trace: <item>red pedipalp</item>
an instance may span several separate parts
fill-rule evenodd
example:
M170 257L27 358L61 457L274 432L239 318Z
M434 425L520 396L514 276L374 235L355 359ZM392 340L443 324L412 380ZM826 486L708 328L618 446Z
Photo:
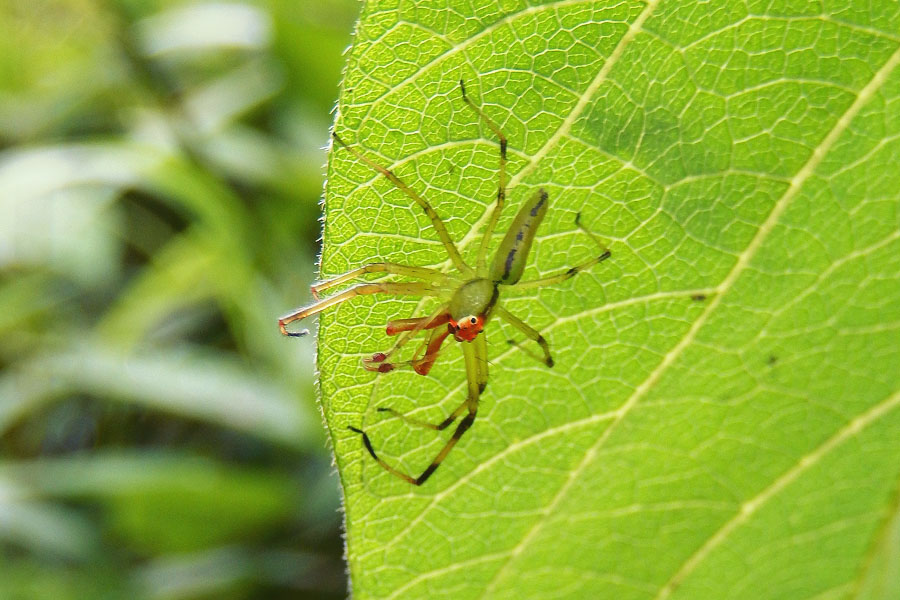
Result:
M449 312L444 312L433 317L424 317L394 320L389 322L386 327L386 334L392 336L402 332L418 329L423 329L425 330L432 329L446 323L450 320L450 316ZM423 321L426 324L422 325Z

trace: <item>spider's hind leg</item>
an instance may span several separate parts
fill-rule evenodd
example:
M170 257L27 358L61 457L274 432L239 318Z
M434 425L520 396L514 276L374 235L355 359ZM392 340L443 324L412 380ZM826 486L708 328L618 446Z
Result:
M411 484L419 486L425 483L441 464L446 457L472 425L476 418L482 385L482 378L486 374L486 370L478 365L486 364L486 358L483 345L472 343L462 344L466 367L468 388L466 401L450 416L459 416L467 412L443 447L424 471L417 477L413 477L392 466L378 456L367 434L362 430L352 426L347 426L350 430L361 435L363 439L363 443L367 451L380 466L393 475Z
M543 359L539 358L536 354L524 347L519 346L517 342L509 339L509 343L513 344L530 356L549 367L554 367L554 361L551 355L548 342L539 332L511 313L499 306L495 306L494 310L497 316L523 333L527 337L535 342L540 346L543 353Z

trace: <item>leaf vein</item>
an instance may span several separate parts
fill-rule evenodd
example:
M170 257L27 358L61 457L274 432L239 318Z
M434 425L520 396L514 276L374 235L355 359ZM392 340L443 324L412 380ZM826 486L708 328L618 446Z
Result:
M445 52L436 56L395 86L388 89L382 94L370 101L367 111L362 120L369 118L373 110L390 94L398 90L404 85L413 81L436 65L461 52L476 42L486 37L501 27L509 24L523 17L556 8L584 4L588 5L593 4L595 0L561 0L545 4L529 6L523 10L507 15L456 45L451 47Z
M769 486L753 498L743 503L732 518L721 527L693 554L661 589L655 600L665 600L704 559L738 527L759 511L761 507L778 493L795 481L805 472L817 464L830 452L893 410L900 406L900 390L848 423L831 437L811 452L802 457L793 467L785 472Z

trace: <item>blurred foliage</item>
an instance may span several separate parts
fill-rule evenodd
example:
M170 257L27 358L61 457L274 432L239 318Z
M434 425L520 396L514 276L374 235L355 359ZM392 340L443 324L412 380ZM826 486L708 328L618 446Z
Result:
M0 598L335 598L345 596L338 490L313 391L312 342L285 343L274 326L277 315L307 300L315 269L325 144L343 59L358 6L353 1L263 0L257 2L195 3L166 0L8 0L0 4L0 551Z

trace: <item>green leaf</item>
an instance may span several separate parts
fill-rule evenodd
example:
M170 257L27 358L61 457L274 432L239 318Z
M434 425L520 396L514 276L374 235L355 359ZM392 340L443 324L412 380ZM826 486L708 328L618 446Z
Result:
M549 191L551 208L538 235L524 280L559 272L592 256L591 241L574 226L574 215L610 242L613 258L565 283L507 300L505 306L547 336L557 363L551 371L505 342L517 333L494 321L487 329L491 374L474 425L427 483L416 489L378 467L349 426L364 427L384 460L416 475L429 464L451 432L421 431L375 410L384 405L437 423L465 398L465 371L453 342L427 378L410 372L368 373L359 360L391 346L382 326L390 319L426 314L433 303L394 297L360 297L323 314L319 343L322 398L344 488L350 573L357 598L897 598L884 574L897 572L896 532L900 483L900 193L900 7L889 0L841 2L609 2L566 0L538 4L448 1L423 3L367 2L343 82L336 129L347 142L389 168L432 203L471 264L496 191L498 143L461 100L458 79L509 138L511 192L498 232L505 232L518 206L539 186ZM423 212L382 177L338 147L332 151L326 200L323 278L381 259L449 268L448 258Z

